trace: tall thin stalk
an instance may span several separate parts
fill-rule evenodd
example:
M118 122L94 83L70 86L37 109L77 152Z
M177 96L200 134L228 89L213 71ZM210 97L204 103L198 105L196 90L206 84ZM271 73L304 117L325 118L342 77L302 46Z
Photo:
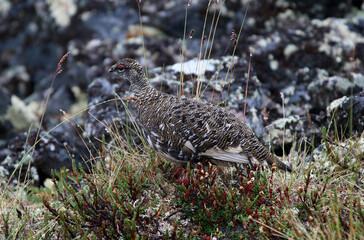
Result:
M243 118L244 123L245 121L246 108L247 100L248 84L250 76L251 63L252 53L253 49L251 47L250 49L250 53L249 62L248 69L247 80L245 92L245 93L244 109Z
M146 53L144 41L143 26L141 14L141 8L140 3L141 5L141 0L137 0L139 15L139 16L141 31L142 45L143 49L144 59L145 67L145 71L147 79L149 79L147 64Z
M180 84L179 95L182 96L184 95L183 88L183 82L184 78L183 69L184 56L186 45L186 30L187 26L188 10L189 5L190 7L191 1L192 0L188 0L185 9L185 18L184 27L183 38L181 52L181 65L180 80Z

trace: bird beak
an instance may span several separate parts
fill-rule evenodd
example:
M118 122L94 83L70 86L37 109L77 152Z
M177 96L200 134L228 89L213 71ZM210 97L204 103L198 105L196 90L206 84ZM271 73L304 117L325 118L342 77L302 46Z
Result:
M110 73L114 71L115 70L115 66L113 66L107 71Z

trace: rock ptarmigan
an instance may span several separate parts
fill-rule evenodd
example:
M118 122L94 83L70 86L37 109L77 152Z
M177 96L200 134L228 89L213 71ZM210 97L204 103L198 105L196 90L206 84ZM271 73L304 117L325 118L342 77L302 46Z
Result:
M160 92L155 89L149 84L142 67L138 62L132 59L126 58L113 65L109 70L121 78L129 80L132 86L135 98L135 102L137 111L137 120L142 130L145 139L150 146L162 157L172 162L194 164L206 159L215 164L220 165L226 165L229 163L237 163L265 165L272 165L274 162L278 168L291 172L291 167L289 167L268 151L268 149L262 145L248 126L227 110L218 106L184 97L179 97Z

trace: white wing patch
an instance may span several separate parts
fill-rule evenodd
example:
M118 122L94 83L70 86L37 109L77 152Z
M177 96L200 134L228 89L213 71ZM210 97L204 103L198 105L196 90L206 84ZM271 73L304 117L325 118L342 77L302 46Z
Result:
M160 136L158 134L153 131L151 131L151 134L154 136L158 138Z
M207 130L207 132L210 132L210 128L208 122L206 122L205 126Z
M190 141L186 141L184 145L186 147L191 150L191 151L195 153L195 149Z
M150 147L153 147L153 143L150 137L150 135L148 135L147 140L148 143Z
M258 161L255 157L251 157L249 162L248 157L242 152L242 148L240 146L238 147L231 147L224 150L218 148L214 148L210 149L203 153L201 153L201 156L206 156L216 160L231 162L249 164L251 160L252 165L253 164L264 165L269 165L265 161L262 163Z

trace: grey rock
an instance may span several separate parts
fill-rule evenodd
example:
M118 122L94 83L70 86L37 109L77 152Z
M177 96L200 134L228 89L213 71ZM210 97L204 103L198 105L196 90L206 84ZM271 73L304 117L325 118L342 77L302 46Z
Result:
M308 91L311 97L313 107L317 109L325 109L333 100L346 95L350 95L352 90L354 94L359 92L364 91L364 77L360 74L352 74L351 78L349 78L338 76L330 76L332 77L327 76L327 73L321 75L319 71L316 77L308 86Z
M263 133L263 138L266 145L271 143L273 148L276 149L282 148L283 144L291 145L299 138L305 136L304 129L302 121L298 115L293 115L286 118L282 118L276 120L266 127L266 131L264 135Z
M327 108L328 125L335 124L338 128L340 134L344 133L345 135L358 134L360 135L364 129L364 91L359 94L360 95L347 97L347 96L337 99L330 103L330 104ZM353 133L350 132L350 127L352 127Z
M76 145L65 138L63 132L56 132L48 133L41 131L38 138L39 142L35 145L36 142L37 130L32 130L32 131L19 134L8 142L7 149L0 152L0 168L2 169L2 173L6 175L5 177L9 177L11 173L15 172L12 182L16 181L19 177L21 181L24 181L27 173L28 165L31 166L30 179L34 180L36 184L42 184L47 177L51 177L51 170L59 170L65 168L72 169L72 156L75 156L76 166L80 163L84 166L86 166L80 157L82 152L78 152L75 147Z

